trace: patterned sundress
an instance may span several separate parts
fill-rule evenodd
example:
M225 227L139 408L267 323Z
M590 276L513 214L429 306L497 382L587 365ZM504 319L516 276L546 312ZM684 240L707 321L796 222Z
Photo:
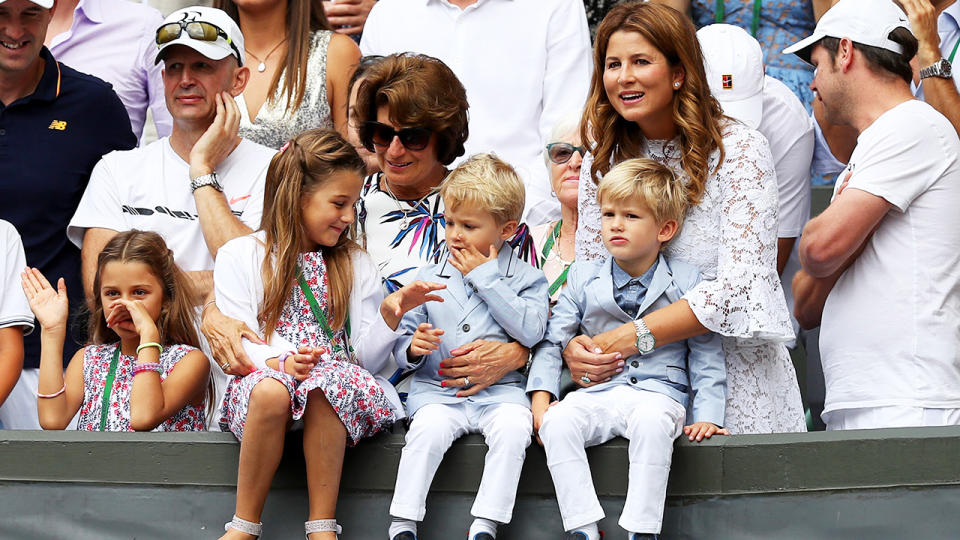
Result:
M349 336L344 328L329 339L313 314L308 301L298 284L294 282L277 324L276 333L297 347L319 347L328 350L304 381L297 381L293 376L267 367L253 372L243 377L234 377L226 388L220 425L223 430L229 429L238 439L242 439L251 393L256 384L267 378L272 378L284 384L290 393L290 408L293 420L299 420L305 412L309 391L321 389L345 427L348 445L354 445L361 439L372 435L393 423L395 416L393 407L379 384L366 369L350 361L344 352L349 348ZM328 313L328 284L325 264L320 252L312 252L299 255L298 261L306 282L322 310Z
M106 384L110 377L111 365L120 343L100 345L89 345L84 348L83 367L84 395L77 426L77 430L94 431L101 431L101 414ZM103 431L133 431L130 425L130 398L134 380L133 369L136 363L136 356L119 354L113 376L108 405L109 409ZM204 431L206 422L204 406L187 405L156 427L153 431ZM159 359L162 369L161 380L165 380L175 367L176 363L195 348L185 345L173 345L164 348Z

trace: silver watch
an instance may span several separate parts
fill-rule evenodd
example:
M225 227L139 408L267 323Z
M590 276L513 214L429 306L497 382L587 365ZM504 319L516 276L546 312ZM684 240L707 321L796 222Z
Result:
M921 79L932 77L944 78L947 79L952 78L952 67L950 62L946 58L941 58L940 60L930 66L924 67L918 72Z
M216 171L208 174L202 175L195 178L190 181L190 187L192 192L201 187L208 186L212 187L221 193L223 190L223 186L219 183Z
M656 345L656 340L644 321L639 317L633 321L636 333L636 346L641 355L649 353L653 351Z

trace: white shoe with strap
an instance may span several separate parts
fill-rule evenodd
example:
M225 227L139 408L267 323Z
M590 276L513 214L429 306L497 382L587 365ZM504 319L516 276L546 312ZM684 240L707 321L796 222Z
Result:
M342 528L337 523L335 519L321 519L319 520L305 521L305 537L309 538L308 534L319 532L333 532L337 534L338 538L342 532Z
M233 529L244 533L253 535L259 538L262 533L262 523L260 522L255 523L245 520L234 515L231 521L225 524L223 529L226 531Z

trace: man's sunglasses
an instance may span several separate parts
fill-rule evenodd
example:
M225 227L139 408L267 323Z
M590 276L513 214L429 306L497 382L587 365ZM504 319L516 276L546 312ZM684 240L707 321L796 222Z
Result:
M559 164L563 164L569 161L573 156L575 152L579 152L582 158L586 152L586 148L582 146L575 146L568 143L558 142L546 145L546 148L549 159L554 163Z
M219 37L223 37L233 50L238 61L242 65L241 55L238 49L227 34L219 27L211 23L200 21L178 21L163 25L157 30L155 41L158 46L161 46L179 38L184 30L190 38L200 41L215 42Z
M429 144L432 130L424 127L410 127L396 130L390 126L374 121L367 121L364 126L365 130L364 145L370 152L376 152L375 147L385 148L389 146L395 137L399 137L401 143L406 149L416 151L423 150Z

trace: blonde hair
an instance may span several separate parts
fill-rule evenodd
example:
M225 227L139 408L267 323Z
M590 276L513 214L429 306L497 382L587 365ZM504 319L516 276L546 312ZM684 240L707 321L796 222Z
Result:
M265 233L266 256L261 269L264 286L264 298L257 318L268 338L273 333L285 303L297 279L297 260L304 244L305 234L302 223L302 201L325 183L336 173L346 171L353 172L362 177L367 167L351 144L335 131L319 129L305 131L294 137L271 161L266 177L264 206L261 228ZM353 280L351 252L360 247L344 233L334 247L320 246L326 267L329 286L328 318L332 330L336 331L343 327L346 320Z
M597 197L599 205L605 199L611 202L636 201L640 202L649 209L655 221L660 224L670 220L676 221L678 225L682 225L689 203L688 192L682 181L679 180L671 169L651 159L643 158L637 158L624 161L613 167L601 180L598 188Z
M446 207L453 209L462 204L471 205L490 213L499 226L512 220L519 221L524 210L525 190L523 183L513 168L493 154L480 153L472 156L461 164L450 173L440 186L440 194Z
M718 168L725 158L720 123L723 117L719 103L711 94L705 74L703 57L693 24L684 14L664 5L639 2L626 2L612 7L598 28L594 51L594 68L589 95L580 128L583 144L594 144L592 151L594 158L590 173L595 182L598 174L606 174L612 164L640 155L645 144L643 135L638 125L622 118L609 101L603 82L607 47L611 36L618 31L637 32L663 54L671 68L680 67L684 72L683 84L674 93L672 105L672 118L680 137L682 168L690 180L687 186L690 204L698 204L703 193L709 173L710 154L715 150L719 150Z

